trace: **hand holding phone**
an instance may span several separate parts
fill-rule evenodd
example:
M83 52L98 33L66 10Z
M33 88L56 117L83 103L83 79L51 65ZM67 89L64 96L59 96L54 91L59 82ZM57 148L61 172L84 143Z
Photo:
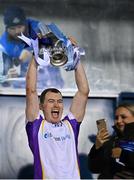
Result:
M96 138L95 146L97 150L98 149L105 143L105 142L109 140L109 134L107 129L106 120L104 119L100 119L96 121L98 132Z

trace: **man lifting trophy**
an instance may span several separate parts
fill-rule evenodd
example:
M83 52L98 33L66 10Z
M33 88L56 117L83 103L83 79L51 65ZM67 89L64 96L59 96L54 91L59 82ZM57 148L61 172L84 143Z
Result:
M42 66L47 66L48 64L52 64L52 65L57 67L62 66L67 71L74 70L78 63L81 55L85 55L85 53L83 49L77 46L75 41L71 38L67 38L59 29L54 23L48 24L50 25L45 25L42 23L39 24L39 30L41 31L35 32L35 31L31 29L30 35L31 33L31 37L30 39L22 34L18 37L21 39L27 43L25 44L27 44L33 48L33 52L36 60L39 65Z

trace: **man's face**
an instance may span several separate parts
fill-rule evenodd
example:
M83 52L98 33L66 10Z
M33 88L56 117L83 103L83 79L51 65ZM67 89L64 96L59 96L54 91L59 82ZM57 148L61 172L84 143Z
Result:
M17 26L12 26L7 28L7 31L10 37L16 40L20 39L16 36L21 35L21 33L25 34L26 28L26 26L24 25L15 25Z
M120 131L124 131L125 125L130 123L134 122L134 117L130 111L126 108L122 107L120 107L116 110L115 117L115 124L116 126Z
M62 97L60 93L48 92L47 93L45 97L44 102L44 103L40 105L41 110L43 111L45 118L48 122L55 123L59 122L61 119L63 111L63 101Z

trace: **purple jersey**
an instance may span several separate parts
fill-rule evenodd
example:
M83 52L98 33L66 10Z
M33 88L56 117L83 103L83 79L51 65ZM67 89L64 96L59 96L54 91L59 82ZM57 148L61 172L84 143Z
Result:
M78 142L78 138L80 123L79 124L71 113L66 116L65 116L63 120L58 123L55 124L48 122L40 115L40 117L33 122L28 122L26 126L26 129L28 137L29 145L33 153L34 157L34 178L37 179L45 179L49 178L56 179L66 179L64 178L73 179L80 179L79 167L78 156L77 146Z

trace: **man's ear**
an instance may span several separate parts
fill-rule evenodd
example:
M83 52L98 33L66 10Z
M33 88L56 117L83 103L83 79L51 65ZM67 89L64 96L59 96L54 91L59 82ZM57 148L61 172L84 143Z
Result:
M42 104L40 102L39 107L40 108L38 109L43 110Z

